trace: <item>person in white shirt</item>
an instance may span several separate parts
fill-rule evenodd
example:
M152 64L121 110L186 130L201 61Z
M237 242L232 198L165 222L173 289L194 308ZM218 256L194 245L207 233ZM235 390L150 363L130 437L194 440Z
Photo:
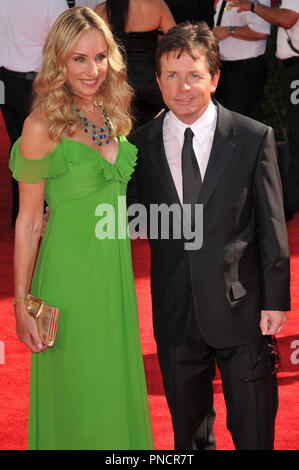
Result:
M222 66L220 80L215 96L216 99L227 108L240 113L257 120L260 120L261 114L261 106L264 88L267 72L267 68L264 55L266 49L267 39L270 34L270 25L265 21L250 11L245 11L241 13L237 13L237 8L232 8L232 3L218 0L214 20L214 34L219 41L220 55ZM270 0L260 0L265 5L270 5Z
M137 166L128 187L128 205L138 201L150 216L154 207L161 208L160 221L148 216L147 230L151 253L151 285L154 333L165 392L173 423L175 449L215 450L213 431L213 380L216 360L220 370L227 409L227 424L237 450L273 450L277 396L276 365L270 361L276 348L269 335L279 333L286 320L285 310L289 310L289 258L280 179L277 163L273 130L261 123L226 109L211 98L217 88L220 64L218 42L207 25L186 23L171 28L160 40L156 58L157 78L167 110L132 134L129 139L138 149ZM179 236L176 229L182 222L180 215L188 207L195 236L202 232L202 245L192 249L186 242L191 239L185 232ZM200 206L202 210L202 218L191 215Z
M97 5L104 2L106 0L75 0L75 6L89 7L90 8L94 10Z
M238 1L234 0L233 3L240 13L253 9L255 14L271 24L278 27L276 57L281 61L281 73L283 90L288 121L288 137L290 153L290 163L284 187L284 196L285 214L286 220L292 219L294 213L299 211L299 103L299 4L298 0L282 0L280 8L272 8L264 6L260 2L242 1Z
M43 46L51 27L60 14L68 8L67 0L0 0L0 80L4 85L5 95L4 104L0 104L3 117L12 146L22 133L23 124L30 111L30 103L33 81L42 64L42 56ZM12 225L14 226L18 211L18 186L16 181L12 179Z

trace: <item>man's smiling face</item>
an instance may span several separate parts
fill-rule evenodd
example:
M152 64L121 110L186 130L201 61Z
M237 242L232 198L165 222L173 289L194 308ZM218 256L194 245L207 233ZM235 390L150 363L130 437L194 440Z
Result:
M160 59L160 76L157 76L158 83L162 93L165 104L175 114L178 119L186 124L191 124L197 120L204 112L209 104L211 96L215 91L219 80L219 71L212 77L209 70L203 48L199 47L192 51L194 59L185 51L179 56L178 50L163 55Z

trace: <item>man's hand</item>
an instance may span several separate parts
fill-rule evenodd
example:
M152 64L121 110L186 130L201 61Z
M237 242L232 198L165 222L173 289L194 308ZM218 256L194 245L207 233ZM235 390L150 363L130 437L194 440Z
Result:
M222 40L228 37L229 35L229 28L226 26L217 26L213 29L213 33L217 40Z
M230 3L232 7L239 7L237 11L238 12L246 11L250 11L251 5L252 2L247 0L230 0Z
M279 333L283 327L287 320L287 316L286 316L285 312L281 311L261 310L261 316L260 327L263 335L274 335Z
M49 210L47 205L45 211L43 218L43 225L41 235L42 238L43 236L48 222L49 216Z

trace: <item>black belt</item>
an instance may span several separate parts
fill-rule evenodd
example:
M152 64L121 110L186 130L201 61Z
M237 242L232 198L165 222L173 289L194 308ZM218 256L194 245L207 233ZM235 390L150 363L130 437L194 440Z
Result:
M221 64L222 63L224 67L231 67L243 65L247 64L251 62L258 61L264 58L264 55L262 55L255 57L246 59L234 60L221 60Z
M284 65L282 66L288 67L292 65L299 64L299 56L297 57L292 57L287 59L281 60L281 63Z
M5 76L22 79L29 80L34 80L37 74L36 72L25 72L27 73L22 72L18 72L9 70L3 67L0 67L0 73L1 73Z

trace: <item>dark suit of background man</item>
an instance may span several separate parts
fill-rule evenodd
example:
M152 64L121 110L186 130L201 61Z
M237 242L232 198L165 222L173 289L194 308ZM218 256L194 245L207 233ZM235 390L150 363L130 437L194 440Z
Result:
M213 383L215 359L220 370L227 409L228 426L237 449L272 449L277 401L277 380L271 360L269 336L278 333L286 320L285 311L290 309L289 286L289 257L280 181L272 129L260 123L226 109L211 100L211 94L215 91L219 76L219 59L218 44L209 28L203 25L189 25L175 26L161 39L158 50L158 80L165 103L171 111L165 112L135 132L130 139L139 149L135 176L128 191L129 201L134 198L145 206L149 216L152 204L166 205L196 202L203 205L203 246L199 249L186 251L185 240L174 237L151 239L149 229L148 234L151 251L151 284L154 332L165 391L172 418L176 449L213 449L211 441L213 418ZM173 215L173 225L177 216Z
M59 15L68 8L67 0L1 0L0 5L0 80L4 83L5 91L5 103L0 106L9 137L11 146L21 135L24 122L30 111L33 80L42 63L42 52L44 43L52 25ZM12 225L14 225L18 212L18 182L12 178Z
M204 21L212 28L214 23L214 18L213 4L211 0L165 0L171 11L177 24L188 20L193 22Z

